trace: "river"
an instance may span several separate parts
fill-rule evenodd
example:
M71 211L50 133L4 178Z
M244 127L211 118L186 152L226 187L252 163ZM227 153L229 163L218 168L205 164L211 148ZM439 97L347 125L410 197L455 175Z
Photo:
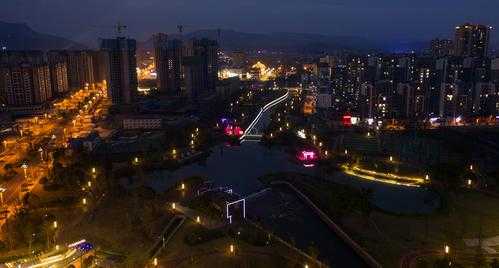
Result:
M163 191L184 178L191 176L201 176L211 181L218 186L229 186L242 197L258 191L265 187L257 178L270 173L281 172L298 172L316 176L316 168L306 168L294 162L291 156L279 148L274 147L270 149L256 142L245 142L240 146L227 147L223 145L214 146L211 153L205 161L184 166L174 171L161 170L151 173L150 186L158 191ZM320 259L324 260L331 265L343 267L360 267L364 266L360 257L330 230L325 223L292 193L285 189L274 189L249 201L247 207L249 215L257 216L265 227L287 240L291 238L297 247L306 252L311 244L319 250ZM438 196L423 188L397 186L362 180L339 172L328 178L336 182L360 188L373 188L373 202L377 207L390 212L405 214L412 214L429 213L439 206ZM264 113L258 125L258 129L269 122L268 113Z

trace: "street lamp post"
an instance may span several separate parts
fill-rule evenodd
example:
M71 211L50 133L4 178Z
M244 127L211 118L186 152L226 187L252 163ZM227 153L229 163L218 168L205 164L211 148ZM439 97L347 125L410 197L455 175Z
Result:
M6 190L5 188L0 188L0 206L3 207L4 203L3 194Z
M24 164L20 167L23 169L24 173L24 178L27 179L27 170L28 166L27 163L22 163Z
M40 157L42 162L44 161L43 156L43 149L40 147L38 151L40 153Z

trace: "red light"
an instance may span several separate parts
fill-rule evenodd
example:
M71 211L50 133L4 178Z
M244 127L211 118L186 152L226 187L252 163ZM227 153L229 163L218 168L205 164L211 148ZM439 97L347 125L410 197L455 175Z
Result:
M229 125L225 127L224 132L226 135L231 136L233 135L233 130L232 126Z
M243 135L244 133L244 131L240 128L242 127L237 126L233 127L232 125L229 125L225 127L224 132L227 136L236 136L238 137Z
M344 115L342 118L342 122L344 126L351 126L352 124L352 117L349 115Z

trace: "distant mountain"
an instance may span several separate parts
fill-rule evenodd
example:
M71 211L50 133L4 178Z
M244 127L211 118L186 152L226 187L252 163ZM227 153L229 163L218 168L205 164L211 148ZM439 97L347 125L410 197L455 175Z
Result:
M220 44L223 49L230 50L257 50L261 49L272 50L277 50L285 52L312 53L333 52L333 51L346 50L363 52L381 50L380 46L374 42L359 37L341 36L333 36L317 34L293 33L280 32L267 34L238 32L233 30L220 30ZM199 30L185 35L184 38L207 38L217 40L219 39L218 30ZM152 49L152 39L139 43L139 47L143 50L148 50ZM178 37L178 35L172 35L172 37Z
M55 36L36 32L26 25L28 24L0 22L0 48L5 47L10 50L39 50L62 49L82 49L86 47L70 40Z

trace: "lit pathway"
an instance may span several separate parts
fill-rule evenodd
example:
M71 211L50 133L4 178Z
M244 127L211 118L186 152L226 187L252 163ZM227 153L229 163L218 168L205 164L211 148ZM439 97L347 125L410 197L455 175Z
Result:
M247 138L257 138L258 140L262 137L261 130L260 128L256 127L262 118L262 115L277 105L287 100L289 96L289 89L284 95L276 99L275 99L264 106L257 115L247 128L244 133L240 138L241 142L247 140Z

